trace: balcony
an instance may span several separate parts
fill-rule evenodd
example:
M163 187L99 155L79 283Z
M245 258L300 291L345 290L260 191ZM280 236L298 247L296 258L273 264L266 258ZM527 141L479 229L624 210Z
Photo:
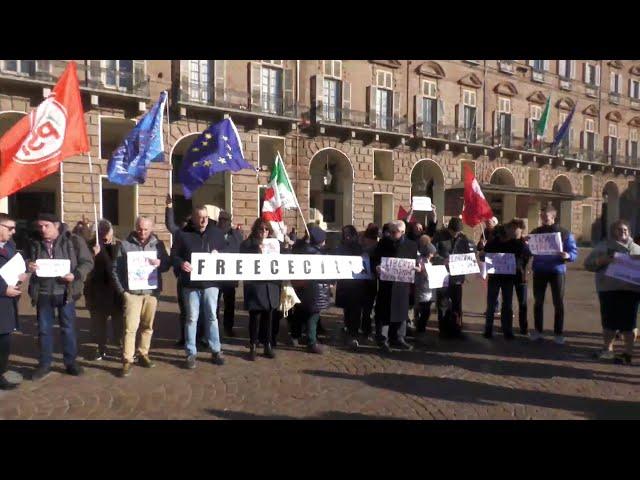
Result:
M408 136L410 133L406 120L396 116L371 115L371 113L336 107L324 106L320 101L316 105L312 105L309 113L308 120L316 124L349 129L353 129L377 131L381 133L391 133ZM303 115L303 120L307 119L306 115Z
M585 95L591 98L597 98L598 96L598 88L599 87L594 84L585 84Z
M540 70L533 68L531 71L531 77L532 81L539 83L544 83L545 81L545 74L544 70Z
M185 85L181 84L178 93L178 103L191 106L215 109L225 111L252 114L257 114L268 117L294 119L300 118L305 108L279 95L252 95L247 92L216 88L211 85L189 83Z
M629 107L635 110L640 110L640 99L632 97L630 97L629 100Z
M514 62L511 60L499 60L498 63L498 67L501 72L513 75L514 71Z
M609 97L609 103L616 105L620 105L621 97L621 96L619 93L615 92L609 92L608 99Z
M570 78L559 77L559 89L568 91L572 90L572 83L570 79Z

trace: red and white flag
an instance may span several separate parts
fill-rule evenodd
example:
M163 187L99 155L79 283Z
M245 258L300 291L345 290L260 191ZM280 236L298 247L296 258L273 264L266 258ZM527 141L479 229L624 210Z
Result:
M413 220L413 207L411 207L407 212L400 204L397 217L398 220L402 220L406 223L411 223Z
M57 171L61 162L67 157L88 152L89 146L77 74L77 64L71 60L50 95L35 109L15 124L0 140L0 198L8 196Z
M467 225L473 227L485 220L491 219L494 215L489 204L482 193L480 186L475 176L469 167L465 164L464 195L464 204L462 214L462 220Z
M264 200L262 210L262 219L270 222L271 226L279 241L284 241L284 236L286 233L286 228L283 219L284 210L289 209L296 208L297 204L293 187L288 177L283 161L278 153L276 157L274 165L268 185L264 195Z

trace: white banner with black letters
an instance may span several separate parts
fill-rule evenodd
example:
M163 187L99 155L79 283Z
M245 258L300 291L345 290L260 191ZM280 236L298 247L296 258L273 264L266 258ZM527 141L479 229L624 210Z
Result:
M191 260L192 269L191 276L191 281L264 280L326 280L362 278L359 274L365 273L365 264L362 256L318 255L307 255L279 254L275 255L222 253L193 253Z

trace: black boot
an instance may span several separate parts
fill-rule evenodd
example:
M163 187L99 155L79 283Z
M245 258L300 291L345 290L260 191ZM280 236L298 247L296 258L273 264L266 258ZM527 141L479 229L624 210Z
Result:
M264 356L271 359L275 358L275 354L270 343L266 343L264 346Z
M257 356L257 345L255 344L250 344L249 359L251 361L255 361Z

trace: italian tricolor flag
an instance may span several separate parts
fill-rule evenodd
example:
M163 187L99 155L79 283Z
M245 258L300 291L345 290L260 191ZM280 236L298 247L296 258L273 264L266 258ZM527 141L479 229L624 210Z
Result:
M285 169L283 161L279 153L276 157L274 165L264 197L264 201L262 209L262 219L270 222L271 226L279 241L284 241L284 236L286 232L283 220L283 213L285 209L289 209L296 208L297 204L294 191Z
M549 96L546 103L544 110L541 115L540 119L536 127L535 133L537 142L541 142L545 135L547 127L549 117L550 103L550 96Z

